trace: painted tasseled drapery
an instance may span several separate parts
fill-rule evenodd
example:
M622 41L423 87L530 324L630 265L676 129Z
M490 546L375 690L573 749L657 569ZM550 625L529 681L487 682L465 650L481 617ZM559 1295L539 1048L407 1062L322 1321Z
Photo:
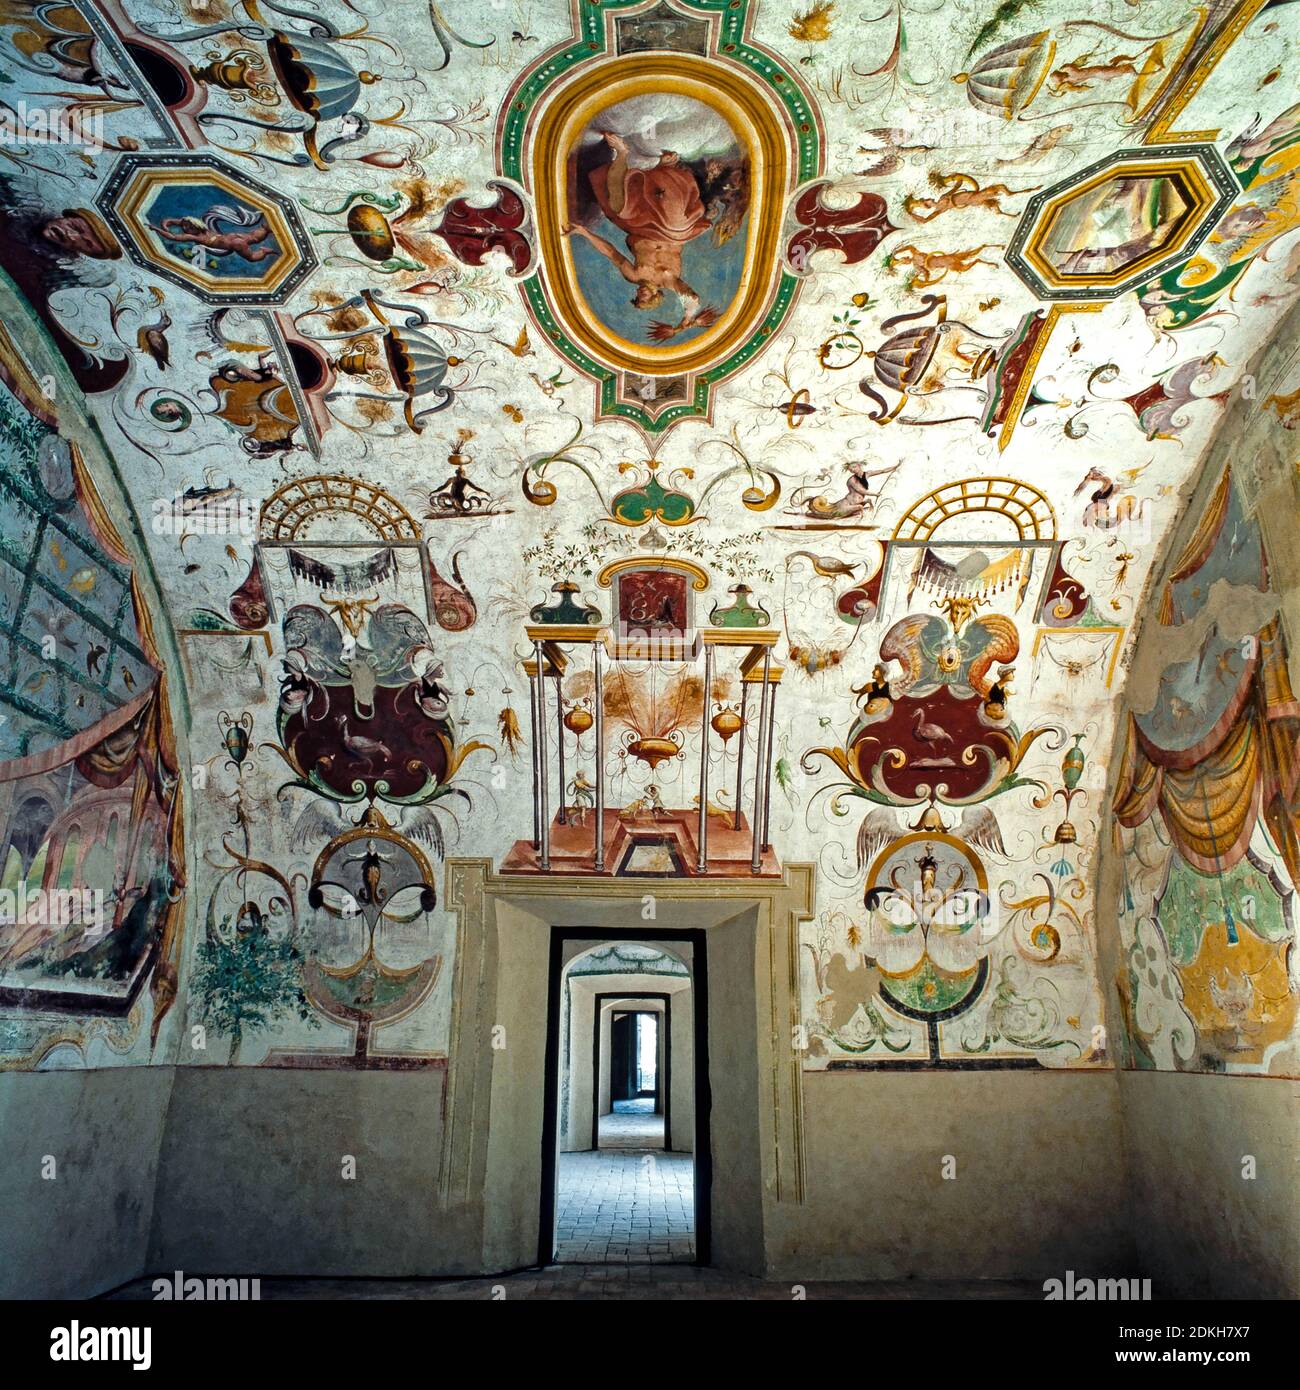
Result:
M1243 676L1243 688L1229 706L1232 716L1215 727L1218 737L1211 746L1198 745L1198 760L1188 767L1185 750L1163 750L1139 729L1131 713L1128 717L1123 757L1112 808L1118 821L1126 827L1136 827L1158 811L1183 859L1204 874L1230 869L1243 858L1261 813L1281 852L1294 882L1300 882L1300 820L1295 799L1300 763L1300 708L1291 689L1279 624L1275 618L1258 635L1258 659Z
M1204 565L1214 548L1228 513L1231 491L1231 469L1226 469L1197 527L1189 538L1164 584L1157 612L1158 622L1165 627L1175 623L1174 608L1174 586L1193 574Z

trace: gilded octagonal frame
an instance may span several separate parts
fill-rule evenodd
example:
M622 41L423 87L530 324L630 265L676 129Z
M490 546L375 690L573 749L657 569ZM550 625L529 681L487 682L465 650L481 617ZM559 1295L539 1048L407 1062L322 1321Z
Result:
M125 245L133 263L194 294L205 303L223 305L271 305L283 303L317 267L317 259L292 199L237 171L215 157L203 155L124 154L97 199L98 207ZM163 247L158 233L147 220L160 194L182 186L209 186L259 214L279 253L262 274L223 275L183 260Z
M1116 151L1030 199L1008 247L1005 261L1039 298L1054 302L1111 300L1146 283L1191 257L1240 193L1240 185L1213 145L1171 145ZM1186 206L1161 243L1106 271L1062 271L1052 260L1047 243L1062 218L1080 201L1121 180L1170 180Z

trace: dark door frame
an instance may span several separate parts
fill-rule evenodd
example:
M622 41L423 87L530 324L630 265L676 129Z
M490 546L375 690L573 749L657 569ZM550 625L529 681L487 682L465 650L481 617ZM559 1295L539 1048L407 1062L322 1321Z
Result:
M593 1087L592 1150L598 1150L600 1074L601 1012L603 1003L611 999L650 999L663 1001L663 1076L656 1078L658 1093L662 1100L662 1112L664 1120L664 1152L671 1152L670 1106L671 1100L669 1085L671 1077L671 997L668 993L607 991L595 994L595 1014L593 1030ZM629 1009L621 1012L633 1014L638 1010Z
M564 944L569 941L606 942L675 942L692 946L691 983L693 1006L694 1114L695 1264L708 1265L711 1257L711 1209L712 1161L710 1131L711 1093L709 1078L707 936L705 929L620 931L555 926L551 930L549 959L541 1170L541 1189L538 1264L547 1265L553 1261L555 1248L556 1190L558 1167L558 1130L560 1035Z

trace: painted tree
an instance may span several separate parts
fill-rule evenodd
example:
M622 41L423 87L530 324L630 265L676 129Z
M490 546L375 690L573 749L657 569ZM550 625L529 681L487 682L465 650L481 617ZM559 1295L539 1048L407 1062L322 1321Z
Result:
M303 957L290 937L275 939L263 928L230 931L228 918L223 923L224 930L203 940L198 946L191 995L195 1002L195 1021L232 1039L227 1063L235 1063L245 1034L266 1028L292 1014L317 1029L321 1024L301 986Z

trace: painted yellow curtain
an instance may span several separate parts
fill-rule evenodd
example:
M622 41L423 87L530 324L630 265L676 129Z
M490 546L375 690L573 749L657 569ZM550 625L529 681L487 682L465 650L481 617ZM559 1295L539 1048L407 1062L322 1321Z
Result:
M1222 730L1220 740L1190 768L1177 767L1177 754L1157 748L1141 734L1131 713L1128 717L1120 775L1113 802L1115 817L1126 827L1136 826L1158 811L1183 859L1204 874L1229 869L1243 858L1261 813L1282 853L1293 881L1300 884L1300 819L1296 804L1297 773L1300 769L1300 707L1291 691L1279 621L1274 619L1258 634L1259 660L1235 718Z

